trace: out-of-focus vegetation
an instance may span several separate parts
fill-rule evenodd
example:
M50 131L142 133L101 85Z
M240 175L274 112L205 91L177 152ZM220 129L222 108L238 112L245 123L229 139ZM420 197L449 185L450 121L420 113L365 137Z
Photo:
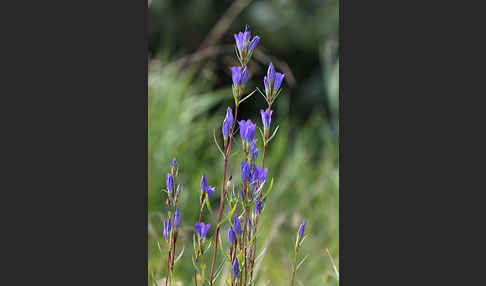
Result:
M338 61L338 1L287 0L273 1L244 1L250 4L230 23L221 38L210 42L209 47L221 47L234 44L233 35L248 23L261 40L257 49L261 54L249 64L250 78L246 91L246 95L257 87L263 90L263 79L269 59L281 63L280 67L288 67L288 72L276 65L277 70L286 73L283 90L273 107L272 127L280 126L277 134L270 144L265 157L265 166L269 168L269 177L276 180L259 223L258 251L266 249L257 274L257 285L287 285L290 278L290 268L297 229L303 217L307 220L306 234L310 234L302 249L302 256L310 255L295 277L304 285L338 285L326 248L328 248L336 264L339 264L339 230L338 101L339 66ZM221 48L217 53L194 60L184 61L195 53L215 25L235 1L198 0L190 1L174 1L152 0L149 6L150 39L149 44L149 136L149 174L148 204L149 208L148 267L149 286L165 277L167 255L162 233L162 218L167 212L166 195L160 191L165 185L165 175L170 169L170 161L175 155L179 164L178 183L185 185L179 205L182 216L182 231L176 253L185 247L184 255L176 265L175 278L184 285L193 285L193 269L191 258L193 228L199 214L199 183L202 173L206 173L209 184L217 187L217 191L210 199L214 210L218 208L223 165L221 156L213 141L213 128L219 135L226 107L234 105L231 90L231 77L227 66L236 64L235 50ZM261 126L259 110L265 107L264 100L257 92L240 106L239 120L249 118ZM235 183L240 183L240 155L230 158L230 173L234 175ZM212 224L208 237L214 235L216 217L205 212L203 220ZM239 135L234 149L240 149ZM224 225L221 230L225 234L228 226ZM158 250L157 241L163 250Z

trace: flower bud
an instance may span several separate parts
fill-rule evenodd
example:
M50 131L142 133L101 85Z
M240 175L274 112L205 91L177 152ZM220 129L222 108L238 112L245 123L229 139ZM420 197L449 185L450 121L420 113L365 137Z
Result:
M306 220L303 220L301 223L301 224L298 231L298 236L301 237L304 233L306 224Z
M239 266L238 261L236 256L232 265L232 273L236 276L234 277L239 278L240 274Z
M226 184L226 189L228 190L231 186L232 176L230 176Z
M173 182L173 177L171 173L170 173L166 175L166 187L169 192L172 192L174 187Z
M175 157L174 157L171 163L172 168L171 169L172 176L175 177L177 173L178 165Z
M174 223L175 227L179 227L181 223L181 219L179 211L179 210L177 207L174 217Z

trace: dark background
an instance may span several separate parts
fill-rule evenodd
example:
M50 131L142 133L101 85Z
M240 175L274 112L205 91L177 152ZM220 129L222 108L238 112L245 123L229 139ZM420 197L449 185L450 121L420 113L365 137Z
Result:
M3 240L2 257L8 267L0 279L32 285L47 282L52 285L125 284L138 285L147 279L146 175L147 73L147 3L136 1L84 1L74 4L50 2L4 2L4 13L3 56L2 69L8 71L1 87L4 95L3 163L7 166L2 182ZM477 97L477 88L471 81L470 64L477 64L475 49L482 49L481 45L467 45L469 36L483 27L476 24L482 10L455 3L441 3L440 10L434 2L400 3L380 1L348 2L340 10L340 21L345 10L345 25L340 25L341 82L340 87L340 254L341 283L389 285L399 281L412 285L429 280L458 285L478 282L481 264L470 258L481 258L481 234L472 232L480 229L481 200L469 195L478 191L474 173L480 172L480 168L469 168L471 159L479 159L470 137L480 105L468 100L457 100L457 95ZM461 110L457 117L449 115L451 110ZM457 129L468 136L453 136ZM343 69L343 53L346 57L345 73ZM347 90L344 109L343 90ZM450 15L462 16L451 20Z

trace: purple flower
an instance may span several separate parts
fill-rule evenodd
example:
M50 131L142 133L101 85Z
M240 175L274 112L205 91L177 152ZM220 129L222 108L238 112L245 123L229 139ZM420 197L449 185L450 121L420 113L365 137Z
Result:
M301 236L304 234L306 224L306 220L303 220L301 223L301 224L298 231L298 235Z
M249 182L251 178L250 165L246 160L241 163L241 176L243 181L245 182Z
M244 33L242 32L238 32L240 33L234 34L234 38L236 43L237 49L241 52L243 50L244 44Z
M200 183L200 187L202 193L203 192L207 189L207 180L205 174L203 173Z
M261 213L262 207L263 207L263 203L259 200L257 198L256 203L255 209L257 213Z
M200 183L201 194L203 199L203 201L206 196L206 192L207 193L209 199L213 193L215 192L215 187L207 185L207 180L205 174L203 173Z
M271 123L271 118L273 111L269 109L265 110L260 109L262 121L264 128L269 127Z
M243 36L244 40L245 41L249 41L251 37L251 35L250 28L248 24L246 24L245 27L244 38Z
M247 121L243 120L239 121L240 135L241 138L245 141L249 143L254 139L255 129L256 129L256 125L252 123L252 121L248 119Z
M163 223L163 235L165 240L167 241L169 237L170 232L171 228L170 219L169 217L167 221L164 220Z
M284 78L284 74L276 72L275 73L274 67L272 63L270 63L267 71L267 75L264 77L264 81L265 89L267 97L271 98L275 96L277 93L279 89Z
M174 217L174 223L175 227L179 227L181 223L181 219L179 210L177 207Z
M234 34L234 38L236 43L237 48L240 54L249 54L254 50L258 43L260 39L258 36L254 36L252 40L250 42L251 34L249 25L245 25L245 31Z
M230 69L232 73L232 80L234 85L237 86L247 83L248 79L248 70L246 66L243 70L242 72L241 66L231 66Z
M259 42L260 38L259 36L255 36L249 44L248 51L249 49L249 52L253 51Z
M172 167L175 169L177 169L178 165L175 157L174 157L171 163Z
M212 193L216 192L215 191L215 187L211 186L208 186L206 189L206 191L209 199L211 197Z
M242 228L239 220L237 215L235 215L233 221L233 230L236 235L238 235L242 233Z
M235 234L231 225L228 230L228 236L227 236L229 244L233 244L235 240Z
M232 265L232 271L236 278L239 278L240 274L239 266L238 261L236 256Z
M261 213L262 210L264 206L264 204L266 200L266 198L262 199L264 200L257 199L256 202L256 204L255 209L257 213Z
M264 168L257 168L258 170L258 180L260 184L261 184L266 181L267 174L268 170L268 168L262 169Z
M203 222L199 223L196 222L195 225L196 234L201 237L205 238L210 227L210 224L204 224Z
M254 165L253 164L251 168L250 183L253 184L258 180L259 176L259 172L258 168Z
M233 125L233 117L232 110L229 106L227 109L227 112L223 122L222 129L223 136L226 138L229 136L231 129Z
M172 174L168 173L166 176L166 187L168 191L169 191L173 190L174 186Z

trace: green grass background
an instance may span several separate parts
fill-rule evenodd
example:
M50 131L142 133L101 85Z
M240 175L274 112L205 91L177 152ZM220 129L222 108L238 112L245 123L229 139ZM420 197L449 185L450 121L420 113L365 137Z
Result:
M330 251L335 263L339 265L339 91L339 78L338 49L334 47L338 37L338 1L288 0L254 0L234 21L217 45L233 44L233 34L249 23L254 34L262 36L258 49L287 63L296 79L294 87L284 80L282 93L273 107L272 127L281 126L269 146L265 158L265 167L269 168L268 178L274 178L275 183L259 223L258 253L265 247L265 252L259 266L256 285L289 285L290 270L296 233L302 218L307 220L306 234L310 235L304 242L300 257L309 256L296 275L298 285L338 285L326 248ZM217 212L222 176L223 160L213 141L213 128L219 136L226 107L234 104L231 91L231 77L226 67L236 62L234 53L223 53L177 71L175 61L194 52L211 29L234 1L190 0L186 1L152 0L149 9L149 52L150 56L148 76L148 183L148 279L151 286L165 278L167 260L165 242L162 237L162 220L167 214L166 195L160 191L165 185L165 175L170 169L170 161L175 155L179 164L179 176L176 182L183 184L184 188L179 204L182 216L182 229L176 253L185 248L182 258L176 265L175 278L182 285L193 285L193 268L191 260L193 228L199 214L199 181L204 171L210 185L216 186L217 191L211 199L212 209ZM265 107L263 98L257 92L240 106L239 119L250 119L261 127L260 109ZM252 64L246 95L257 87L263 90L263 79L267 66L255 60ZM236 184L240 183L241 153L231 157L229 168ZM206 210L203 220L212 224L208 236L214 236L216 215L211 216ZM237 135L234 150L240 150L240 139ZM228 227L227 223L221 227L224 239ZM158 250L157 242L161 245L163 251Z

